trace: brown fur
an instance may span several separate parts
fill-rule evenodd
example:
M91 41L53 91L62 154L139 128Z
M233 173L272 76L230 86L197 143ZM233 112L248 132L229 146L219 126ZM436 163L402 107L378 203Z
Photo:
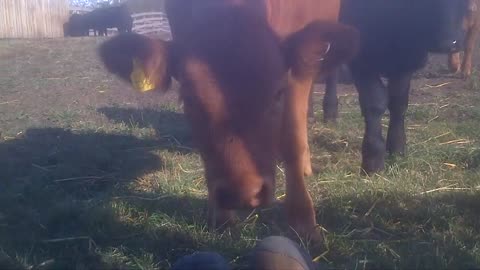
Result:
M480 31L480 0L469 0L469 8L467 16L464 19L464 31L466 32L465 45L465 49L464 54L462 60L459 52L453 53L448 56L448 61L449 67L452 71L458 73L460 71L465 78L470 76L472 72L472 61L473 53L476 48L476 42L478 38Z
M316 220L312 201L304 182L304 175L311 174L310 157L307 134L307 118L308 98L314 75L319 72L326 73L355 55L359 35L352 28L335 23L338 16L339 0L324 0L320 3L316 0L203 0L168 0L166 6L173 37L171 44L133 35L115 38L102 45L102 58L109 70L125 79L131 69L130 58L140 57L151 65L145 67L158 77L158 81L164 88L171 74L181 83L180 95L206 170L206 177L209 194L209 226L213 228L228 223L234 216L234 209L256 207L268 204L274 200L275 174L275 162L279 159L285 162L287 187L286 208L289 224L301 235L315 236ZM168 64L168 68L163 67L160 63ZM119 60L119 52L124 53Z
M117 36L113 42L106 42L100 47L99 54L108 71L118 76L127 82L131 83L130 75L133 69L133 58L136 57L141 61L147 77L151 79L159 89L165 90L169 88L171 81L172 73L168 66L171 66L169 53L170 47L170 42L166 42L161 40L154 40L144 36L136 34L123 34Z

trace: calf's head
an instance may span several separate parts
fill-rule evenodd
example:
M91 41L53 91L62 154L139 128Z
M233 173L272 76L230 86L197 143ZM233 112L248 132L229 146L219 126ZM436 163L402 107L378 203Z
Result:
M184 108L205 167L209 196L214 199L220 208L229 209L259 206L273 200L275 163L281 145L283 110L287 91L291 90L288 78L293 74L301 78L316 75L320 66L330 70L352 57L358 36L353 29L336 24L316 22L282 43L268 27L259 27L259 21L236 19L234 26L220 23L233 21L219 16L208 25L198 25L203 29L212 29L212 31L191 31L197 34L182 40L181 44L156 40L135 34L121 34L104 43L100 49L100 55L108 70L135 86L132 75L139 68L155 88L166 89L173 74L181 83L180 94Z

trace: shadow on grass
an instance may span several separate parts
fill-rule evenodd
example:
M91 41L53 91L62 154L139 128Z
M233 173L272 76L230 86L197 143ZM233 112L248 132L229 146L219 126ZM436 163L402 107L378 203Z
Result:
M334 261L336 266L343 263L347 269L356 269L360 267L367 269L480 269L480 193L453 193L428 196L419 196L408 194L385 194L381 196L366 196L343 197L324 201L317 207L318 221L330 232L328 243L330 250L328 255L329 259Z
M151 147L157 147L158 142L154 140L141 140L132 136L110 135L97 133L77 134L61 129L30 129L21 137L0 143L0 268L7 267L14 260L17 266L24 260L26 264L35 264L50 259L55 259L55 268L72 269L79 268L92 269L90 263L99 267L99 261L92 257L93 242L98 243L111 242L130 230L112 209L111 205L116 203L114 197L119 194L124 195L125 186L144 174L158 170L163 166L159 157L150 152Z
M96 196L95 191L103 191L103 187L135 178L149 172L162 168L162 162L159 157L149 152L154 148L158 147L158 142L154 140L141 140L131 136L113 135L98 133L74 133L61 129L47 128L45 129L30 129L20 137L0 143L0 177L7 188L16 188L14 194L28 196L29 187L38 183L44 186L46 180L50 180L52 185L60 185L69 190L70 194L80 199L87 199L92 196ZM77 183L82 187L88 186L88 190L78 190ZM84 185L89 182L93 185Z
M142 128L152 127L156 132L157 136L163 138L170 140L171 150L182 152L187 152L193 149L190 129L186 119L183 113L175 112L168 110L138 109L111 107L104 107L97 110L111 120L117 123L123 123Z
M201 249L195 234L177 224L194 225L197 221L204 222L204 199L164 194L144 194L129 190L128 185L137 178L162 168L162 160L150 151L159 145L156 140L141 140L132 136L115 135L96 133L74 133L61 129L30 129L21 137L0 143L0 269L113 269L138 267L139 262L134 263L135 256L142 257L145 251L154 257L137 261L154 264L156 260L167 260L196 248Z
M152 194L129 188L129 184L147 173L162 169L162 161L150 150L159 144L154 140L141 140L132 136L83 133L78 134L60 129L30 129L21 138L0 142L0 269L168 269L170 264L180 257L198 250L214 250L241 265L256 238L284 231L280 227L277 232L272 221L281 225L283 215L277 211L261 212L258 220L252 219L237 227L239 235L208 233L205 228L205 198L183 193L167 194ZM442 195L420 196L408 194L386 193L382 194L363 194L335 197L326 200L317 206L318 220L328 231L326 244L329 249L327 256L334 266L342 265L348 269L356 269L356 263L365 263L367 269L473 269L479 265L480 221L480 193L451 193Z

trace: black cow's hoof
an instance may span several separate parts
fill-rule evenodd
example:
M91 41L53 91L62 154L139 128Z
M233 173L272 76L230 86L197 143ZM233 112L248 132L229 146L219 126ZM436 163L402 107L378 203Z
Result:
M323 123L326 124L336 124L337 122L337 115L329 115L325 114L323 119Z
M338 109L338 102L336 99L334 104L332 104L326 101L325 99L323 106L323 122L326 123L333 123L333 124L337 122L338 114L339 116Z
M366 158L368 159L364 159L362 163L362 174L367 175L372 175L385 169L385 160L382 158Z
M395 132L389 133L387 137L386 148L387 152L391 155L397 155L402 156L405 154L406 150L406 138L405 133L403 130L400 132Z
M404 156L406 152L406 147L405 143L397 143L389 141L387 143L387 152L391 155L393 155Z

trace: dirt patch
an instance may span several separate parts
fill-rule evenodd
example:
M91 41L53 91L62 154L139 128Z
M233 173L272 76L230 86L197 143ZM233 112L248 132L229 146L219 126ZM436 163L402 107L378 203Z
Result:
M14 136L29 127L45 127L49 126L58 127L68 123L70 117L81 118L85 121L90 121L101 123L105 120L95 109L100 107L119 106L139 108L154 108L177 103L177 98L175 92L141 94L134 91L126 84L105 71L97 56L97 47L105 39L97 38L73 38L69 39L28 40L0 41L2 47L4 51L0 58L0 87L1 91L0 110L0 126L4 136Z

